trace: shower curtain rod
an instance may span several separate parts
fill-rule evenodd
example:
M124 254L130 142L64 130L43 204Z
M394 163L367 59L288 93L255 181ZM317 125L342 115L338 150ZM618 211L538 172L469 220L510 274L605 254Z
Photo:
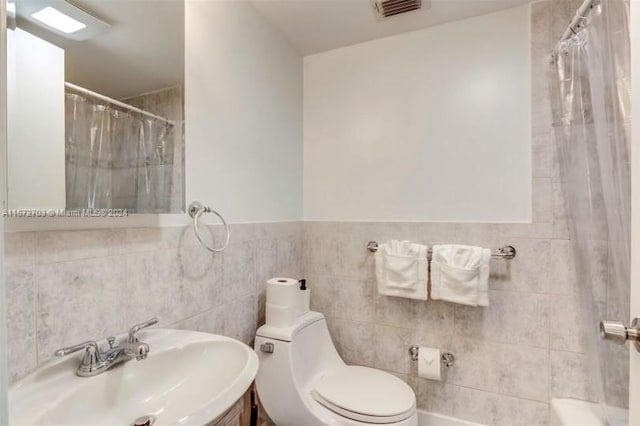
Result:
M583 22L586 17L588 13L595 5L599 3L599 0L585 0L582 4L577 10L576 14L569 24L568 27L560 39L558 44L568 39L573 35L577 33L579 29L583 26L584 22Z
M65 87L70 89L90 96L104 101L117 106L143 115L157 120L165 122L172 126L174 125L174 122L168 119L151 113L141 109L98 93L74 84L65 81Z

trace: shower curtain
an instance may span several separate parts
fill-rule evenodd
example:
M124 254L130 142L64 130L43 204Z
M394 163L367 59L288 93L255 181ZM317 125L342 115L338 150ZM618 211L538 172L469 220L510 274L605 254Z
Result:
M550 79L553 126L557 148L562 191L569 220L570 235L573 245L581 303L590 331L586 337L590 368L594 375L593 398L602 403L608 416L612 411L611 407L628 407L628 346L619 346L599 340L598 322L605 319L629 321L630 258L630 49L628 3L623 0L606 0L598 3L584 20L584 29L560 44L553 56Z
M72 93L66 93L66 209L125 209L130 213L170 213L173 167L174 133L177 129L167 123L116 109L87 97Z

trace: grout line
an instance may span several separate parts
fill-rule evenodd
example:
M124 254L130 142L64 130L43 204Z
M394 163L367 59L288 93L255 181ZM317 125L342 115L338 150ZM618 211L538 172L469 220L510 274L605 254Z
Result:
M39 315L39 292L40 294L39 282L36 278L38 274L36 270L38 266L34 266L32 273L33 298L33 311L34 319L33 317L34 331L34 347L35 351L36 367L40 366L41 363L39 351L40 346L39 341L39 323L38 319Z

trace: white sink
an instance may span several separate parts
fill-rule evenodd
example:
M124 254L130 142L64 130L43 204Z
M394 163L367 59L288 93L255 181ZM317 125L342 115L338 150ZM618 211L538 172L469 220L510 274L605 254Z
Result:
M236 340L218 335L178 330L144 330L138 334L140 341L149 343L150 351L147 359L140 361L132 360L118 365L99 375L83 378L74 374L82 355L67 357L45 365L9 388L9 407L10 425L20 426L41 425L130 425L139 417L148 415L156 417L154 425L202 425L215 420L224 414L246 391L255 378L258 367L258 358L251 348Z

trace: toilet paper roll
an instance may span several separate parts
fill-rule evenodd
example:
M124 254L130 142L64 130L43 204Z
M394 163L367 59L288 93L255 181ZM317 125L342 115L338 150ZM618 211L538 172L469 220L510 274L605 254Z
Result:
M282 278L278 277L267 280L267 288L265 314L266 324L275 327L287 327L291 325L300 314L302 310L302 296L300 293L298 280L290 278Z
M298 280L290 278L283 278L278 277L267 280L267 288L266 303L282 307L294 307L299 310L301 306L301 301L299 291L299 284Z
M418 375L423 378L440 381L441 379L441 354L439 349L420 346L418 354Z
M299 312L295 309L283 307L276 305L266 304L265 309L265 321L266 325L280 328L289 327L293 325L296 319L299 315Z

